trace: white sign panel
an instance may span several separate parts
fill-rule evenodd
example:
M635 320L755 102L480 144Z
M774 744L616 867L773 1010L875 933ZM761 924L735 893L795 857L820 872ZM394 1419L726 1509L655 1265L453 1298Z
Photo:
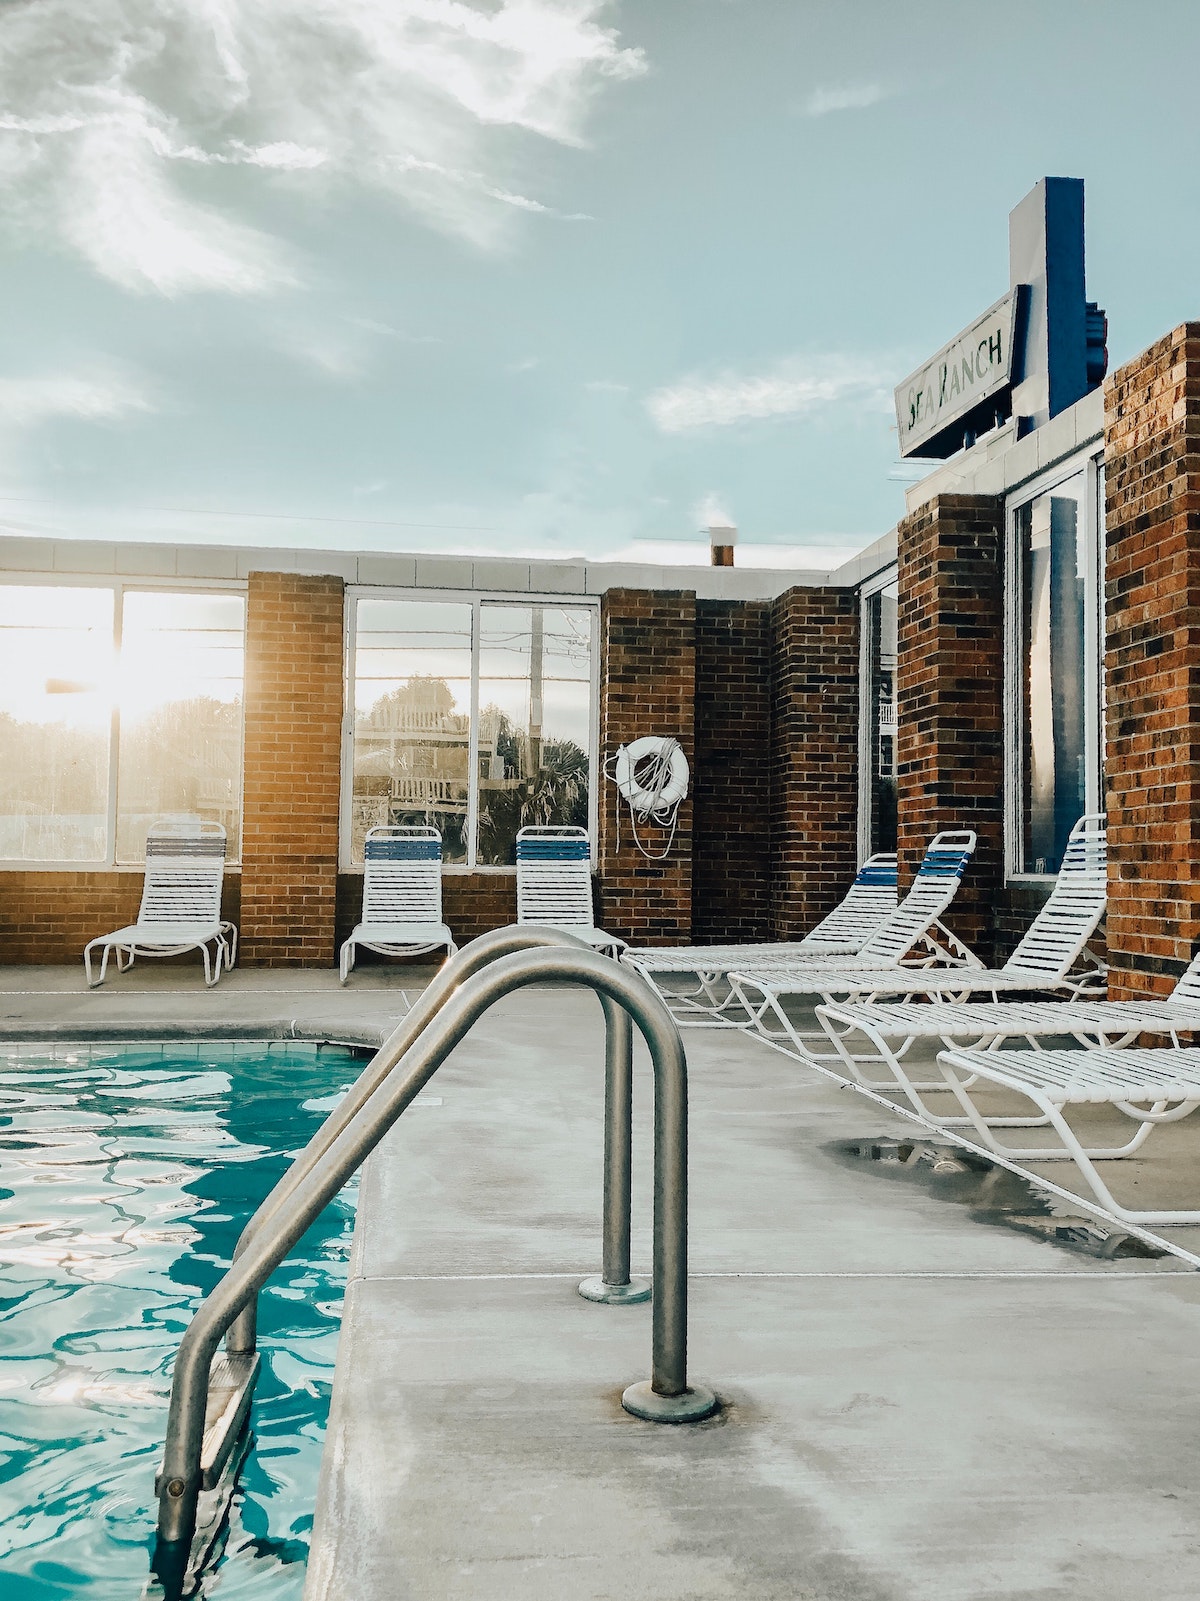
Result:
M1010 383L1013 370L1013 351L1019 290L1015 288L895 390L895 398L901 457L920 453L921 447Z

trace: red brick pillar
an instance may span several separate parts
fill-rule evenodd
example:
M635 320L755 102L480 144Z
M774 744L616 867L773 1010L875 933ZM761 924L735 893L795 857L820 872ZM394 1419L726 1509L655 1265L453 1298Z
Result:
M1107 753L1105 767L1110 869L1108 918L1109 994L1117 997L1166 991L1190 959L1200 937L1200 322L1180 326L1109 378L1105 395Z
M809 931L844 895L857 866L857 806L859 597L851 588L792 588L772 604L772 726L770 791L773 937L792 940Z
M340 578L259 572L250 574L247 608L241 916L241 957L248 966L328 965L334 961L343 690L343 583Z
M712 600L697 601L696 646L693 903L693 936L698 944L771 939L771 825L770 802L771 701L771 603Z
M1003 871L1003 619L1002 586L1003 502L998 497L941 495L902 521L898 529L898 632L897 697L898 837L901 891L911 882L929 838L941 830L974 829L980 838L975 855L946 922L985 961L993 955L994 909L1000 897Z
M601 615L601 755L608 760L620 746L647 734L677 738L695 772L694 716L696 640L696 600L695 593L614 589L604 594ZM615 786L602 776L599 800L600 836L600 920L604 927L640 945L689 943L692 929L692 793L679 808L677 831L668 856L662 861L647 861L634 844L628 806L620 800ZM657 827L639 825L639 832L652 853L661 850L668 836Z

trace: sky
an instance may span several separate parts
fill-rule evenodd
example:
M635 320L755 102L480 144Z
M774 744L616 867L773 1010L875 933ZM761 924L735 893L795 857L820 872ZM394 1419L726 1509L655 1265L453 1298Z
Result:
M1089 296L1107 308L1114 365L1200 310L1200 123L1180 68L1200 43L1196 0L1010 0L1002 10L962 0L624 0L0 0L0 530L79 537L521 555L695 559L698 530L723 519L740 527L740 561L832 565L895 524L914 468L898 462L892 387L1008 289L1007 213L1043 174L1086 180Z

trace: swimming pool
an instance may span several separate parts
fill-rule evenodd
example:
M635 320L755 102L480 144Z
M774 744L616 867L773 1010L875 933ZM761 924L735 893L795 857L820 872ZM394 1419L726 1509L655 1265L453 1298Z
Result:
M154 1476L162 1450L171 1363L187 1319L227 1265L245 1220L356 1075L359 1067L349 1051L293 1044L0 1047L0 1583L6 1601L128 1601L144 1593L155 1522ZM260 1371L251 1422L256 1442L242 1470L222 1553L203 1583L234 1601L297 1601L301 1595L353 1224L354 1183L319 1218L262 1292L259 1314Z

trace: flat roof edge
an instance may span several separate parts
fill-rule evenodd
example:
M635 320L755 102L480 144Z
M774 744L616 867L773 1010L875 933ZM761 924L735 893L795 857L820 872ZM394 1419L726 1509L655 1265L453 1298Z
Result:
M408 588L455 589L518 594L598 596L615 587L694 592L702 599L769 600L796 586L816 587L838 581L825 569L804 569L659 565L613 561L551 561L534 558L451 556L355 551L60 539L6 532L0 527L0 572L71 577L111 577L126 580L243 581L255 570L341 578L348 584Z

